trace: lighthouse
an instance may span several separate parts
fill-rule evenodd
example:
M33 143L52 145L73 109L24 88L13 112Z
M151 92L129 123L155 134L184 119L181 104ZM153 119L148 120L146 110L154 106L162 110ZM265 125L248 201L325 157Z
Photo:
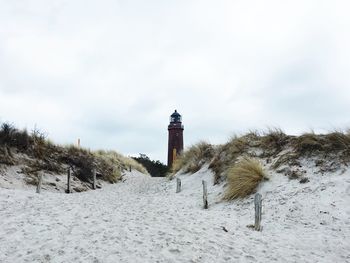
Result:
M175 111L170 117L170 122L168 126L168 163L167 161L168 167L171 167L177 156L178 155L183 151L183 132L184 128L182 124L182 118L180 114L179 114L176 109Z

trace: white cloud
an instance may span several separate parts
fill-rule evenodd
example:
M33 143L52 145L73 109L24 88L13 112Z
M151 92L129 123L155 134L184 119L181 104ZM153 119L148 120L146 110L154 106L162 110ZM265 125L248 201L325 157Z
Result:
M0 119L12 121L19 125L32 127L35 123L49 134L53 140L63 143L75 142L78 136L86 146L97 148L113 148L126 153L146 153L165 162L166 154L168 117L176 107L183 116L185 127L185 141L187 145L205 138L215 143L224 141L231 133L277 125L288 132L296 133L311 129L324 130L350 125L346 110L350 102L349 82L350 58L350 19L347 13L350 5L347 1L276 1L178 1L174 2L154 1L92 1L37 0L28 2L16 0L0 2Z

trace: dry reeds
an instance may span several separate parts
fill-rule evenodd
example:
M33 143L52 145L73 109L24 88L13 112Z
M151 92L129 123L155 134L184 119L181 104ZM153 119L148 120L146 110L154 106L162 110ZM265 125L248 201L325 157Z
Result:
M267 179L267 177L260 162L254 159L245 158L230 168L227 172L228 187L227 188L224 197L225 200L230 200L238 198L243 198L253 193L259 184L263 179Z

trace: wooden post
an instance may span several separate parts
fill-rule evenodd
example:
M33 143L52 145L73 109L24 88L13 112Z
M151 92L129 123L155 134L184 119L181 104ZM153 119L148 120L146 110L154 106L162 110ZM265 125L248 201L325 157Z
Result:
M181 190L181 179L180 178L176 178L176 187L177 185L176 189L176 193L179 193Z
M203 191L203 202L204 206L203 204L204 209L208 209L208 205L207 194L207 182L203 180L202 179Z
M40 175L38 177L38 182L36 190L37 191L35 192L40 194L41 191L42 179L43 176L41 172Z
M261 231L262 229L261 225L262 207L262 197L260 193L257 193L255 196L254 200L255 206L255 222L254 229L257 231Z
M132 171L131 164L129 167L129 171L131 172Z
M67 175L67 188L66 193L70 193L71 192L70 185L71 174L71 170L72 169L68 168Z
M93 169L93 178L92 189L94 189L95 191L96 187L96 169Z

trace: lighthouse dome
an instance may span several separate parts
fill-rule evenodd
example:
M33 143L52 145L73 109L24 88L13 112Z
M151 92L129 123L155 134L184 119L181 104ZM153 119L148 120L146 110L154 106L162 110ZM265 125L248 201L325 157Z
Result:
M177 111L176 109L175 111L172 115L171 113L170 119L170 122L180 122L182 121L182 117L181 116Z

